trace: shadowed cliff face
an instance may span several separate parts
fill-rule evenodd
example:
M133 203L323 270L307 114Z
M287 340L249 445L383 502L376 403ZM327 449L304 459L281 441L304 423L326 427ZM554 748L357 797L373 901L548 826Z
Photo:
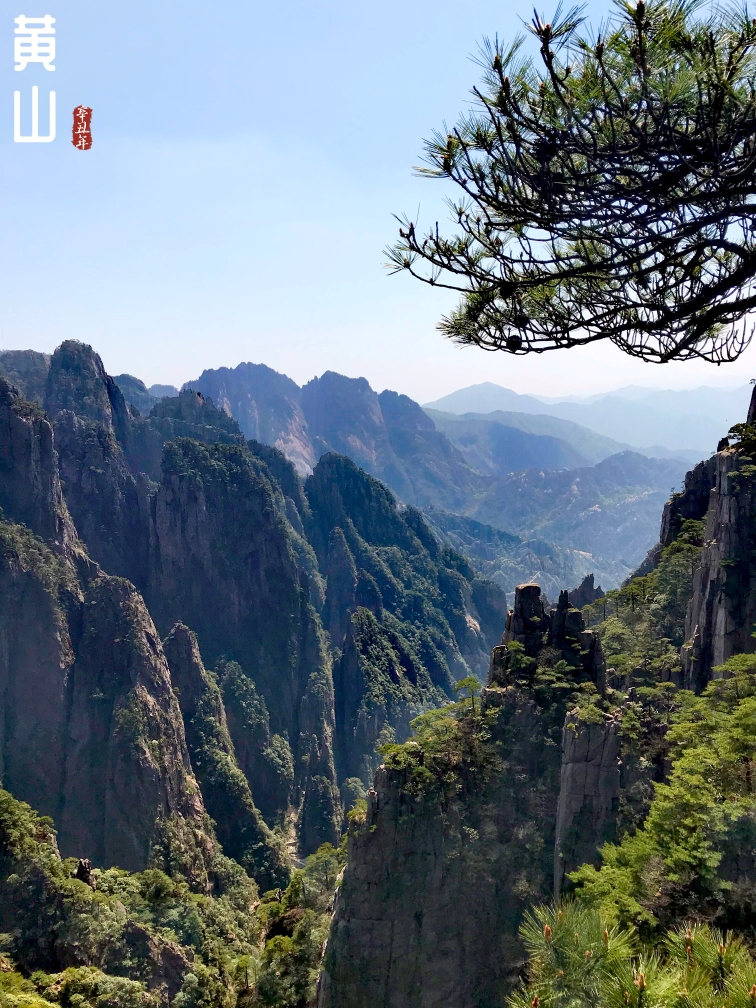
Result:
M0 565L0 742L3 785L15 795L56 819L63 856L84 856L137 871L152 863L183 866L194 885L204 890L213 849L212 833L206 823L203 804L189 764L180 712L171 690L168 670L156 632L141 598L129 583L92 570L92 578L78 578L71 562L47 550L21 526L2 523L3 554Z
M160 643L141 596L129 582L103 574L82 550L59 490L54 439L48 422L4 385L0 392L0 423L7 434L13 464L0 470L5 520L0 525L3 547L0 558L0 766L4 787L57 820L61 851L131 868L145 868L149 862L184 868L195 887L205 889L215 847L186 751L183 724ZM33 477L35 490L30 507L27 482Z
M74 843L95 843L104 862L119 837L106 835L118 818L106 801L107 779L88 784L97 767L124 762L124 724L141 726L153 742L184 729L173 722L177 709L158 716L172 694L150 706L168 672L156 633L137 591L128 583L106 575L78 548L74 555L65 544L78 541L65 501L82 521L84 547L107 570L126 575L143 591L162 635L180 621L186 626L183 651L171 635L175 667L195 705L181 712L190 735L190 751L226 846L268 884L280 867L268 826L297 820L301 852L337 838L342 813L337 782L360 775L367 785L377 762L375 744L395 735L405 739L413 716L446 700L455 681L473 671L483 677L491 644L499 638L505 617L504 595L495 585L476 577L463 558L438 542L417 510L400 508L389 490L341 455L324 457L305 487L290 462L275 448L244 440L235 421L194 390L160 401L146 418L128 405L92 348L70 341L55 352L46 377L46 398L52 421L5 386L0 390L0 418L7 433L0 455L0 490L7 516L25 521L57 549L69 608L41 596L67 650L65 659L45 637L35 644L54 657L26 656L48 683L42 708L25 725L34 746L48 729L60 742L34 791L36 806L54 814ZM148 820L184 817L171 774L139 798L145 814L121 859L137 863L157 842L148 836ZM398 427L416 425L419 437L435 443L432 426L411 401L389 394L385 405ZM88 786L98 794L98 813L77 832L76 811ZM14 601L5 634L29 633L28 611ZM150 661L125 647L139 622L142 643L156 641ZM21 696L9 693L7 724L12 725ZM63 481L58 479L54 446L59 437ZM75 754L66 748L70 730L78 732ZM26 597L16 582L8 584L9 597ZM197 647L219 678L205 671ZM110 662L113 682L103 684ZM230 820L248 824L233 832Z
M702 475L711 485L705 516L704 547L699 569L694 573L693 592L686 615L685 632L686 643L682 650L685 686L699 691L715 676L713 668L737 653L752 653L756 648L752 635L756 618L756 568L754 564L756 545L756 470L751 459L732 449L725 449L709 460ZM674 526L675 514L667 518L667 525ZM701 480L696 480L691 489L690 498ZM682 515L682 501L674 502Z
M659 542L648 553L636 574L644 575L657 568L664 549L672 544L686 521L704 521L703 552L693 575L693 587L685 618L684 643L681 652L684 687L699 692L717 675L713 669L736 654L754 652L756 644L752 635L756 617L756 584L754 520L756 516L756 489L754 461L743 448L730 447L724 438L718 452L700 463L686 474L682 492L672 495L665 505L662 517ZM747 423L756 421L756 391L752 396Z
M385 764L377 770L364 821L353 817L349 832L349 859L338 896L319 989L318 1008L355 1008L364 1004L401 1008L477 1008L502 1005L518 979L525 955L517 932L525 910L560 893L564 873L598 857L598 846L614 836L621 792L618 719L567 708L571 688L583 684L603 690L603 663L599 644L563 591L559 607L546 614L539 585L521 585L508 618L504 644L493 649L488 686L479 705L448 707L416 722L416 736L406 745L383 748ZM558 667L563 691L542 688Z
M238 766L227 724L222 696L215 676L204 669L195 634L181 623L174 626L164 643L174 691L178 696L185 727L191 762L216 827L216 834L225 854L239 862L258 883L263 891L288 884L289 876L285 852L267 827L254 803L248 781Z
M407 396L387 390L379 394L378 399L392 450L402 464L411 492L406 501L418 507L436 504L451 510L464 510L473 496L482 489L484 481L447 437L442 433L419 405Z
M30 350L23 351L5 351L0 354L0 372L21 394L28 401L43 405L48 371L50 366L50 355Z
M38 405L24 400L8 382L0 376L0 508L5 514L26 525L43 539L53 541L61 547L69 545L75 537L75 531L62 495L52 427Z
M333 692L330 663L317 613L311 605L305 576L300 577L294 530L287 518L283 494L271 481L266 466L257 461L248 449L230 445L203 446L187 439L178 439L166 445L163 462L163 478L153 504L153 540L149 599L159 625L166 629L179 619L196 630L203 653L210 663L222 657L234 659L253 680L268 708L272 732L288 735L294 752L303 821L309 823L305 853L321 842L335 840L338 803L332 757ZM320 826L311 823L310 797L317 806Z
M404 500L413 501L411 485L391 445L378 397L365 378L352 379L329 371L305 384L301 392L303 409L314 444L319 455L325 452L334 451L348 456L361 468L385 482Z
M111 573L127 577L142 590L146 590L148 573L149 523L149 498L154 489L151 481L159 479L163 444L176 436L188 436L205 443L223 442L244 445L244 439L235 421L192 391L158 401L147 418L128 406L117 383L105 373L100 357L87 345L67 340L53 354L46 376L44 406L54 428L66 500L79 533L93 559Z

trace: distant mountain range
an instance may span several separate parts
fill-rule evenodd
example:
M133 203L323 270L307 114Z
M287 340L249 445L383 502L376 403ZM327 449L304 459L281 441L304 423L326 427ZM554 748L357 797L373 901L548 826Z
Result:
M262 364L242 363L237 368L208 370L183 387L205 397L238 423L244 438L280 449L303 477L311 474L322 456L332 452L347 456L366 472L384 482L404 504L424 509L440 539L465 550L479 569L511 593L516 583L538 576L547 590L575 586L586 573L594 572L605 588L615 586L638 564L657 537L658 515L671 487L678 485L692 457L660 448L643 454L629 450L629 445L567 419L542 413L514 411L459 415L427 410L405 395L389 390L376 394L365 378L350 378L328 371L303 386ZM132 412L150 419L133 451L142 460L134 464L153 481L159 477L156 432L164 439L184 435L205 442L216 439L217 423L205 432L193 398L174 403L178 390L171 386L147 386L135 376L120 374L115 380ZM46 404L50 357L28 351L0 353L0 369L29 398ZM552 409L535 399L499 389L506 401ZM90 516L85 510L77 520L83 528Z
M499 411L484 414L470 413L456 415L425 407L425 412L432 418L437 428L443 431L473 464L484 465L490 454L490 471L502 470L508 460L502 457L502 466L497 466L496 462L510 435L514 436L514 430L560 441L563 463L554 463L552 467L594 464L616 453L635 449L630 444L619 442L573 422L545 414L534 414ZM694 463L700 459L701 452L682 449L673 450L660 446L651 446L640 453L650 457L673 458L688 463ZM546 460L548 441L537 442L544 455L540 465L550 465ZM517 466L510 466L504 471L511 471ZM502 438L501 429L508 433ZM565 461L574 456L576 461Z
M520 394L493 383L482 383L458 390L436 401L425 404L425 409L458 415L485 415L497 411L550 416L569 421L654 456L684 449L697 455L713 453L720 438L746 414L751 390L750 385L724 389L705 387L682 391L646 389L634 386L583 399L573 396L557 399ZM664 448L658 446L663 439Z

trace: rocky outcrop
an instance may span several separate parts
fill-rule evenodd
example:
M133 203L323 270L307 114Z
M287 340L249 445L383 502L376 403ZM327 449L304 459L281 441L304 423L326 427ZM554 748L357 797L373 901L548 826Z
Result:
M62 495L52 427L37 404L26 401L13 386L0 376L0 509L15 521L25 525L43 539L64 548L74 541L75 531Z
M6 351L0 352L0 375L4 376L8 382L18 390L25 400L43 405L45 396L46 382L51 360L50 355L30 350L21 351Z
M554 866L554 898L559 899L565 875L586 863L597 863L599 847L614 838L621 790L619 720L608 715L602 723L587 722L581 718L579 709L568 713L562 737L562 763L560 777L560 789L556 815Z
M600 586L595 587L594 583L595 577L592 572L585 577L577 588L570 590L568 596L570 605L577 609L582 609L587 605L591 604L604 597L605 594Z
M708 510L711 490L715 483L717 466L716 455L699 463L685 475L683 491L673 494L665 503L662 515L659 540L649 551L639 567L623 583L628 584L633 577L644 576L655 570L661 558L663 549L670 545L679 533L685 520L699 521L705 518Z
M50 425L34 406L23 402L4 384L0 392L0 409L12 465L2 471L4 521L0 525L0 774L5 788L56 820L62 853L137 870L153 864L184 870L194 886L202 891L209 886L208 870L217 850L186 750L183 723L159 639L141 596L128 581L106 575L83 552L60 495L60 484L55 467L55 441ZM32 479L37 497L29 496L27 481Z
M184 868L196 887L206 889L214 842L186 750L183 724L158 636L141 597L129 582L104 575L81 554L76 562L54 554L21 526L5 523L0 526L3 547L0 568L0 768L5 788L56 820L63 856L86 856L97 862L139 871L151 863Z
M372 389L365 378L352 379L327 370L320 378L314 378L303 387L301 393L302 406L318 458L325 452L336 452L349 457L362 469L383 481L404 501L415 503L411 484L400 461L392 448L378 396Z
M515 982L525 954L516 934L523 910L532 902L548 899L552 885L553 815L558 788L558 749L542 743L547 730L539 711L528 698L511 689L486 691L483 702L500 710L492 733L500 743L505 769L487 784L468 781L461 788L412 796L401 771L378 769L364 822L350 826L348 863L337 902L320 981L318 1008L358 1008L381 1005L390 1008L471 1008L500 1004Z
M361 470L347 457L330 453L322 458L305 487L309 505L308 532L328 581L324 617L335 647L336 751L339 778L360 777L368 786L377 763L376 744L387 737L407 738L410 721L425 709L447 702L455 681L474 671L481 679L485 673L487 651L500 632L506 608L504 593L491 583L478 579L461 556L439 545L419 512L410 508L400 510L387 488Z
M489 488L466 513L478 520L519 535L523 539L543 539L571 549L588 552L606 561L621 562L628 574L641 561L656 533L660 512L669 495L669 487L679 482L685 473L685 464L676 460L647 458L635 452L625 451L605 459L595 466L566 470L531 469L494 480Z
M548 632L549 622L545 609L540 586L536 584L517 585L514 607L508 612L505 631L502 640L503 645L515 641L523 645L526 655L532 658L536 657L544 645L544 634Z
M144 463L139 457L131 469L147 472L154 480L159 480L163 445L168 441L180 437L188 437L205 444L223 443L244 446L246 442L237 422L224 412L216 408L212 400L193 390L184 390L178 396L164 397L156 402L145 421L135 423L132 439L135 443L138 439L145 444Z
M617 586L627 575L627 565L620 562L612 562L585 552L567 549L540 539L524 540L501 529L458 514L454 514L427 507L422 514L439 539L465 555L482 577L493 581L505 589L508 595L513 596L516 585L529 582L540 584L543 592L550 598L556 597L564 584L577 584L592 572L604 583Z
M158 399L151 394L143 381L129 374L121 374L113 377L119 387L127 403L137 408L142 415L148 415Z
M750 460L734 449L727 449L716 454L708 464L713 483L708 500L703 552L693 580L693 592L687 611L685 629L686 642L682 650L684 686L700 691L716 673L712 670L734 654L753 652L756 648L752 633L756 610L756 569L754 565L756 502L756 469Z
M576 672L579 681L592 681L602 696L606 688L606 668L599 638L592 630L586 629L582 613L570 606L568 591L561 591L557 606L546 612L540 587L537 583L517 586L514 607L508 612L506 628L501 645L493 648L490 660L488 679L489 684L507 687L514 681L513 674L520 666L519 661L512 653L509 645L515 641L522 646L524 655L531 660L537 659L542 649L548 647L557 652Z
M88 345L68 340L54 352L47 375L44 405L55 431L65 497L79 533L93 559L109 572L127 577L142 590L147 588L150 529L149 499L154 490L152 480L160 480L162 451L164 443L181 435L205 443L245 444L237 423L196 392L186 391L179 396L156 400L148 418L127 404L119 385L105 371L99 356Z
M80 537L86 544L90 556L109 573L126 577L142 589L146 581L149 535L147 498L149 489L147 478L138 479L130 470L127 453L132 441L132 419L122 393L112 378L106 374L99 356L88 345L66 340L53 354L46 384L45 409L53 425L65 498Z
M334 451L350 457L364 470L384 481L403 501L420 507L429 504L455 509L465 507L486 482L470 465L415 401L388 390L377 395L364 378L352 379L330 371L299 388L291 379L263 365L244 363L233 369L208 370L183 388L199 391L236 419L247 437L281 450L303 476L309 475L322 455Z
M711 490L715 486L718 466L717 455L699 463L686 474L683 491L672 495L664 507L660 532L660 544L662 548L669 546L679 533L684 520L700 520L706 517L709 506Z

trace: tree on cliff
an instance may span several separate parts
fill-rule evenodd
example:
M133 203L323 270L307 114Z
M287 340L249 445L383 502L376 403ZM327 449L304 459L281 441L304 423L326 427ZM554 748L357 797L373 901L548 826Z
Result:
M405 270L426 283L462 293L459 305L438 326L454 342L523 355L608 339L630 355L657 362L698 357L718 363L737 359L753 334L743 317L756 303L756 105L756 24L743 6L699 16L691 0L638 0L636 7L619 1L617 15L594 35L577 31L582 21L575 9L547 24L537 14L529 29L540 46L540 63L523 56L521 36L509 46L487 40L478 59L485 72L481 89L475 87L473 110L426 143L422 175L453 180L461 192L448 202L457 226L451 237L444 237L437 224L424 234L417 221L403 218L398 244L388 251L393 271Z

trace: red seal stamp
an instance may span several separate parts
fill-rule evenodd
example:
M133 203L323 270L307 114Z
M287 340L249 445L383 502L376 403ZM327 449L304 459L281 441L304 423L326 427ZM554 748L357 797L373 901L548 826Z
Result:
M84 106L79 106L73 110L73 120L72 143L77 149L84 150L89 150L92 146L92 138L91 127L92 109Z

